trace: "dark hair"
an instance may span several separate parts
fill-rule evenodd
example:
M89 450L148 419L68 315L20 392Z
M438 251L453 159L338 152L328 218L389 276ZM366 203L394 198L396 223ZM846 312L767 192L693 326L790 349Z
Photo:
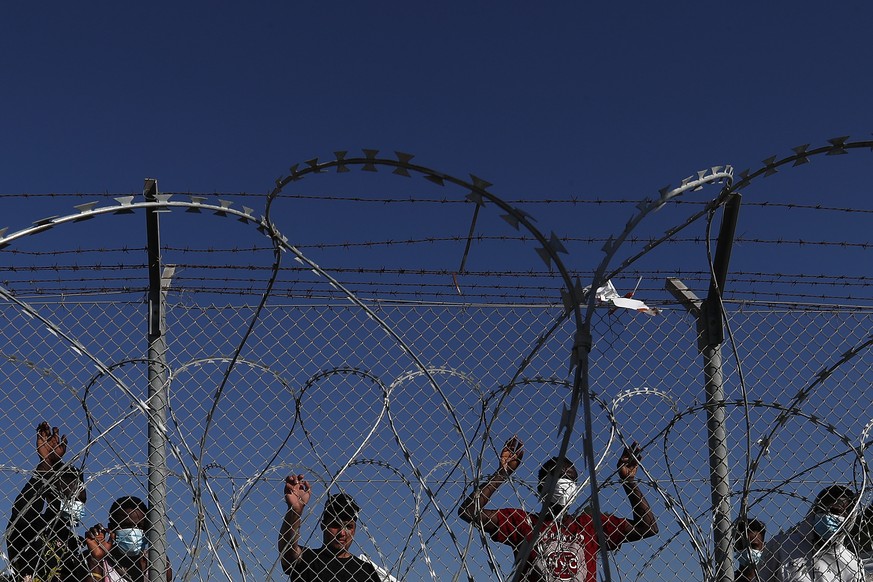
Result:
M56 465L54 470L46 480L50 486L50 494L58 498L66 497L69 489L73 489L74 494L79 488L84 486L84 474L82 470L72 465L60 462Z
M558 465L559 457L555 456L546 461L539 470L538 475L538 481L543 481L548 475L552 474ZM575 468L574 463L565 457L562 461L562 470L566 470L570 468Z
M740 518L735 522L734 527L735 549L743 549L747 547L749 542L748 537L748 532L759 532L764 538L766 535L766 527L764 523L757 519L746 519Z
M829 508L836 502L841 499L847 498L853 501L858 497L856 492L848 486L840 485L831 485L820 491L813 504L813 510L825 510Z
M59 479L74 479L80 483L84 483L84 474L82 470L72 465L65 463L59 463L55 471Z
M53 471L48 475L47 481L55 490L66 485L70 485L77 486L85 483L85 475L82 470L67 463L58 463Z
M119 522L117 515L120 510L130 510L137 509L141 510L144 514L148 514L148 508L145 502L139 498L134 496L125 496L117 499L112 503L109 510L108 527L111 530L117 530ZM147 522L142 529L148 529Z
M766 527L764 523L757 519L746 519L740 518L735 523L735 529L743 531L761 532L762 534L766 534Z
M325 504L322 516L322 523L327 524L337 521L347 522L348 521L356 521L360 509L351 496L342 493L329 496Z

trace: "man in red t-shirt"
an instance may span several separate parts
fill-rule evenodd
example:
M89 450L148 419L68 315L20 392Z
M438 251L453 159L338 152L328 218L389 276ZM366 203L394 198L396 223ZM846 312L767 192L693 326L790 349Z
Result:
M539 469L537 490L547 509L547 517L527 558L523 562L524 582L570 581L575 582L595 582L597 553L599 549L593 518L587 511L575 516L567 514L567 508L579 492L578 473L573 463L564 459L559 468L557 457L552 457ZM511 546L516 555L516 561L526 542L533 537L538 515L519 509L485 509L493 494L517 469L524 454L522 442L515 436L507 441L499 458L499 468L482 486L478 487L459 506L459 516L466 521L480 526L496 541ZM633 511L633 519L620 518L609 514L600 515L608 550L616 550L623 542L631 542L655 535L658 531L656 520L636 481L640 450L636 442L624 451L618 462L618 473ZM550 479L556 479L552 488Z

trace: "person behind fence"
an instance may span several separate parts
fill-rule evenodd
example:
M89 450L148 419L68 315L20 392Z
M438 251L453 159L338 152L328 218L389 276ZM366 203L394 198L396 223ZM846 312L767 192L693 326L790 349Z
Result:
M458 513L463 520L481 527L496 541L512 547L518 564L521 560L524 574L522 580L529 582L568 580L575 582L594 582L596 578L596 564L599 547L593 517L585 510L574 516L568 513L568 508L579 491L578 474L573 463L565 459L560 463L556 456L545 462L539 470L537 491L547 510L547 519L528 556L519 561L519 554L527 541L533 537L538 514L512 508L485 509L496 490L516 471L524 455L523 444L516 436L506 442L500 455L497 471L489 477L485 484L476 488L460 505ZM633 519L627 519L601 513L603 531L609 550L616 550L622 543L640 540L658 534L658 525L649 504L640 490L636 477L640 455L640 447L635 443L624 450L618 461L618 474L633 510ZM553 492L546 499L551 479L556 479Z
M53 582L81 581L88 575L82 548L82 540L73 529L83 520L86 497L83 472L61 461L67 450L67 435L61 435L58 427L50 427L47 422L41 422L37 428L36 448L39 461L32 476L15 499L5 534L9 558L18 580Z
M734 546L736 567L734 579L739 582L759 582L757 571L762 556L766 538L766 528L764 523L757 519L741 519L736 520L734 525L735 539Z
M110 506L107 527L98 524L89 529L84 536L88 551L88 563L91 579L107 582L146 582L148 574L148 543L146 537L148 526L148 507L144 501L134 496L125 496L115 500ZM172 573L167 561L166 579L171 581Z
M832 485L819 492L807 516L797 524L773 537L766 543L758 573L761 582L860 582L863 578L863 568L857 556L843 543L847 533L851 528L847 520L858 498L857 493L851 488L841 485Z
M285 478L284 497L287 507L278 538L278 549L283 570L294 582L380 582L381 578L373 565L353 555L349 552L356 530L357 520L360 509L351 497L343 493L328 496L319 524L323 535L323 547L314 550L299 545L300 536L301 516L311 496L312 490L304 475L291 475Z
M873 582L873 505L867 505L863 510L859 511L847 539L844 544L853 549L853 551L860 559L864 569L864 573L866 582Z

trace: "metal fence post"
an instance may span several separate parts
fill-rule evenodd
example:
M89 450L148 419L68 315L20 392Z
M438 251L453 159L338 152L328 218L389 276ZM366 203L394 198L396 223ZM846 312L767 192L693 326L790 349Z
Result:
M164 289L168 286L173 270L168 268L162 275L161 266L158 210L149 207L146 211L147 243L149 279L148 306L148 467L148 526L147 537L149 542L148 581L153 582L166 580L167 562L166 518L167 512L166 490L167 472L167 406L168 402L167 387L167 345L165 331ZM144 196L148 202L158 201L157 180L145 179Z
M715 573L715 580L721 582L733 582L731 514L729 468L727 448L727 433L725 425L724 391L723 382L721 344L706 346L702 351L704 365L709 457L712 502L714 511Z
M709 342L706 331L707 311L712 307L701 300L678 279L668 278L666 287L696 319L699 336L698 348L703 356L705 392L705 407L707 419L708 446L712 505L713 511L713 538L715 549L715 574L712 579L718 582L733 582L731 515L729 470L725 421L723 377L722 368L721 344Z
M721 294L724 288L741 197L735 193L726 203L713 266L713 273L707 298L703 302L678 279L667 279L666 289L691 313L697 317L698 347L703 357L708 441L711 493L713 513L713 537L715 552L715 570L713 579L717 582L734 582L732 547L731 491L725 419L724 394L721 345L724 341Z

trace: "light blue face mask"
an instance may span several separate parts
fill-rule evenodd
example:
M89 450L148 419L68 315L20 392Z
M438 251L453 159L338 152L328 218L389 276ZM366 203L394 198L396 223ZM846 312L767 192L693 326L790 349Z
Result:
M745 568L746 566L759 564L763 555L763 551L750 548L746 548L746 549L735 552L735 558L738 568Z
M845 517L828 513L823 513L819 514L815 514L813 525L815 533L824 539L832 537L844 523L846 519Z
M82 522L85 516L85 503L75 499L66 499L61 502L60 511L61 514L69 518L73 524L78 524Z
M126 529L120 529L115 532L115 536L114 545L120 549L124 554L132 556L141 554L147 547L147 541L143 530L136 528L128 528Z

